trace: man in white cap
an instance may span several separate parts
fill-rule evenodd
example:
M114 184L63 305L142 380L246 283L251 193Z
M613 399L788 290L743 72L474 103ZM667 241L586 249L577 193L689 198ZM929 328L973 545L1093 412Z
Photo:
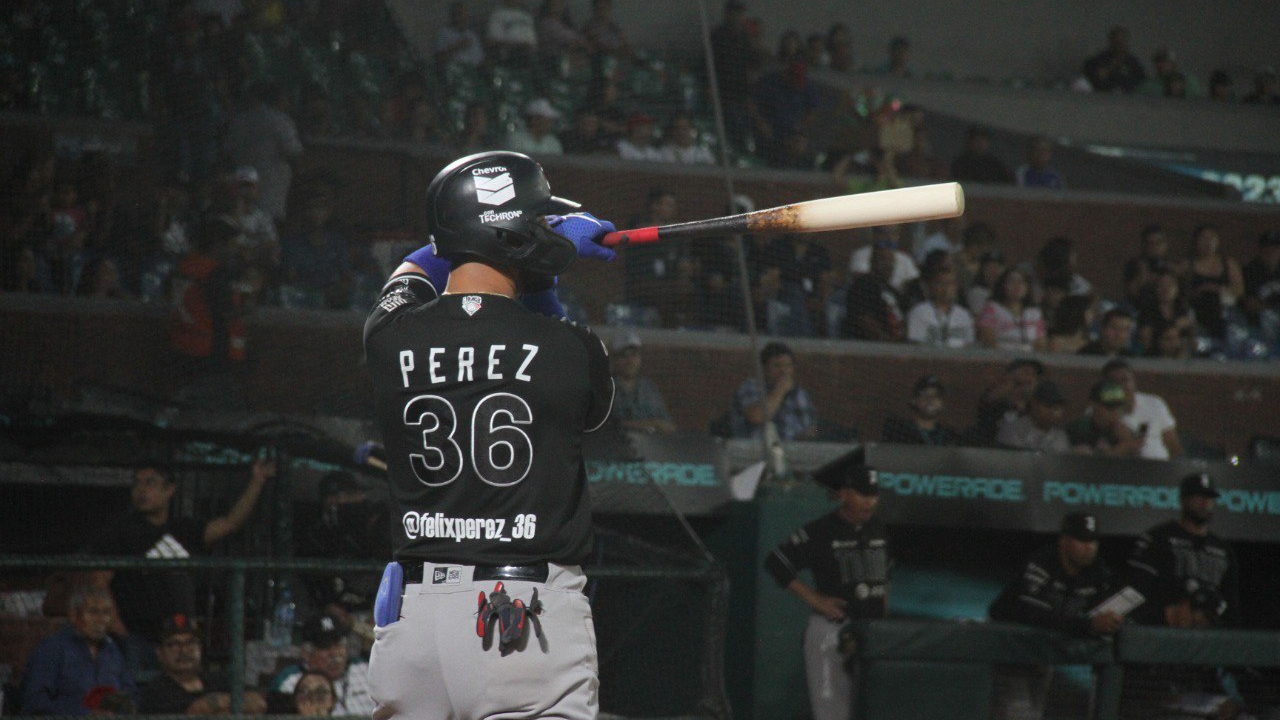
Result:
M537 158L548 155L563 155L563 149L560 141L552 131L554 123L561 115L546 98L536 98L528 103L525 108L525 128L512 131L506 138L505 148Z

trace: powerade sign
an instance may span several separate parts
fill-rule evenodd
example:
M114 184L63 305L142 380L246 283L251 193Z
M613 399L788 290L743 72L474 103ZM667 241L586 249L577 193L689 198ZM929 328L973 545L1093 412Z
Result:
M721 485L714 465L708 464L669 462L639 462L589 461L585 463L588 480L592 483L619 483L637 485L651 484L666 487L715 488Z
M599 512L629 514L670 514L673 509L688 515L704 515L723 510L730 501L730 494L721 465L722 455L714 437L693 435L657 436L626 433L613 428L586 436L583 452L593 509Z
M1213 523L1214 532L1231 539L1280 542L1280 489L1273 479L1280 474L1274 466L1258 465L1233 466L1222 462L1163 461L1100 458L1000 450L868 444L867 460L879 470L882 490L881 511L887 522L960 527L986 527L1054 533L1065 513L1085 510L1097 515L1105 534L1134 534L1176 516L1180 509L1179 482L1188 474L1206 472L1214 477L1220 492Z

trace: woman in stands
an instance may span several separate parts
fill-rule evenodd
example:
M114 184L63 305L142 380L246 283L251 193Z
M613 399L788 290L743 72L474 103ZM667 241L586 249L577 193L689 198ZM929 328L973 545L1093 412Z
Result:
M980 316L990 298L996 282L1004 273L1005 267L1003 256L999 250L991 250L981 255L972 283L967 289L965 297L966 303L975 317Z
M1193 234L1192 256L1186 270L1186 279L1189 295L1189 301L1203 332L1216 339L1224 339L1226 332L1226 310L1236 304L1245 289L1240 263L1221 250L1219 233L1216 227L1209 225L1200 225Z
M1091 295L1069 295L1061 300L1054 314L1052 325L1047 338L1047 351L1056 353L1075 354L1090 341L1088 330L1093 321L1095 313L1095 298Z
M1042 351L1046 345L1046 325L1040 310L1031 299L1031 285L1026 274L1017 268L1010 268L1003 273L994 286L991 298L984 307L977 321L978 340L986 347L1017 351Z
M1143 288L1138 297L1137 309L1138 341L1149 355L1155 350L1155 343L1159 336L1159 329L1165 326L1172 326L1179 330L1194 334L1195 322L1188 300L1176 275L1172 271L1166 270L1157 274L1154 282Z

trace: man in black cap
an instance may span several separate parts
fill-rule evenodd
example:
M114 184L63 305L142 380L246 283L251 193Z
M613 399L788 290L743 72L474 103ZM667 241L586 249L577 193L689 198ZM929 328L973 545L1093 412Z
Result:
M1095 516L1081 512L1064 516L1057 541L1038 550L1028 559L1019 575L1008 583L988 609L991 620L1038 626L1081 637L1115 634L1124 623L1124 618L1116 612L1090 612L1094 607L1107 598L1112 587L1112 574L1105 562L1098 557L1099 532ZM993 714L1000 720L1016 718L1020 720L1042 717L1046 695L1052 678L1052 668L1048 666L998 666L994 679Z
M813 720L848 720L852 715L856 675L851 672L839 647L842 626L849 619L886 617L891 561L885 524L875 516L879 490L877 472L865 464L865 451L859 448L832 461L814 472L814 479L831 490L841 504L837 509L803 526L771 552L763 564L778 583L804 601L812 610L804 635L804 655ZM814 587L804 582L797 574L807 568L812 572Z
M303 627L303 664L290 666L281 671L270 684L274 699L292 695L298 682L306 672L318 672L326 676L333 683L336 699L333 715L372 715L376 706L370 694L368 664L357 658L351 659L346 640L346 632L342 619L331 614L324 614L311 618Z
M139 690L138 711L143 714L166 714L221 715L230 713L230 699L226 677L205 672L202 663L201 631L197 623L185 614L177 613L165 618L162 624L161 639L156 651L161 671L160 675ZM266 712L266 702L258 692L247 692L245 696L245 712L249 714L261 714Z
M1240 622L1239 567L1237 556L1229 544L1208 529L1219 494L1212 476L1205 473L1187 475L1180 483L1180 517L1157 526L1138 537L1129 560L1130 584L1146 597L1146 602L1138 609L1137 620L1149 624L1190 627L1238 626Z
M942 423L939 417L944 407L943 400L945 389L938 376L928 375L918 379L913 389L912 397L909 403L910 417L905 418L894 415L886 418L882 433L882 442L941 446L951 446L959 444L959 437L957 433Z
M1026 406L1025 411L1021 413L1010 411L1000 420L996 440L1002 446L1014 449L1036 450L1050 452L1066 452L1070 446L1068 436L1063 429L1065 398L1057 384L1043 379L1035 387Z

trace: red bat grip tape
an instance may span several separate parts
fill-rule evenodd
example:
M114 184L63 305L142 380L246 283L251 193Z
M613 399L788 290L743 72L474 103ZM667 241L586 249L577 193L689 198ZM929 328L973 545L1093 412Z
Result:
M651 243L659 240L659 234L657 225L643 228L612 232L605 235L599 244L608 247L612 247L623 244Z

